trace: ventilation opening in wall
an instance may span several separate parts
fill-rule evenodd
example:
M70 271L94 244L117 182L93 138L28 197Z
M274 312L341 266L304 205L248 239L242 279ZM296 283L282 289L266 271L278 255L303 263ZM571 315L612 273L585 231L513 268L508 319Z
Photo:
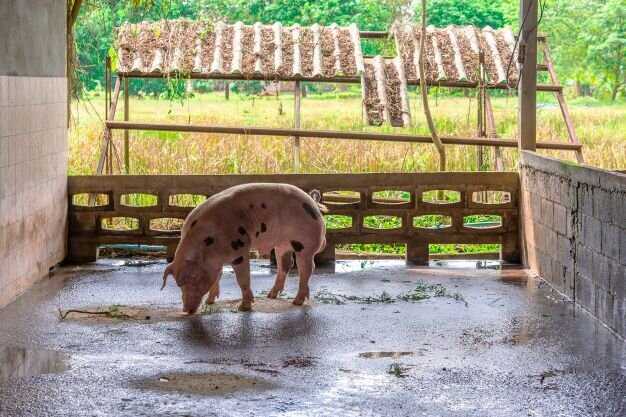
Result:
M127 193L121 195L120 201L121 205L129 207L155 207L158 203L158 196L153 194L145 193Z
M368 229L379 230L391 230L398 229L402 227L402 218L397 216L383 215L373 215L364 217L363 222L363 226Z
M344 215L324 215L324 219L327 230L335 230L348 229L352 227L352 217Z
M174 232L179 231L183 228L184 220L179 218L155 218L150 220L149 227L151 231L160 232Z
M429 244L429 254L432 259L498 259L500 254L501 244Z
M101 219L101 229L111 231L133 231L139 229L139 219L132 217L109 217Z
M377 191L372 193L372 201L378 204L393 205L406 204L411 202L411 195L408 191L394 190L383 190L381 191Z
M360 193L356 191L346 190L336 190L332 191L327 191L323 193L322 198L322 202L330 206L337 206L339 207L349 205L358 205L361 200Z
M174 207L196 207L207 199L207 195L195 194L188 194L185 193L181 194L175 194L169 195L169 206Z
M443 229L451 227L452 223L452 217L445 215L434 214L425 215L417 216L413 217L413 227L420 229Z
M452 204L457 203L461 201L461 194L459 191L451 190L430 190L422 193L422 201L426 203L435 204Z
M463 217L463 227L473 229L489 229L498 228L502 226L502 216L498 215L490 214L486 215L483 214L479 215L471 215Z
M476 191L472 193L472 202L482 204L508 204L511 200L511 196L510 192L504 191L495 191L489 190L487 191Z
M109 196L108 194L100 193L93 194L87 193L80 193L72 195L72 205L79 207L97 207L108 206L110 203Z
M363 263L372 262L372 259L403 259L406 253L406 244L391 244L369 243L352 243L350 244L340 244L336 245L336 253L338 258L348 259L352 258L367 259L362 261Z

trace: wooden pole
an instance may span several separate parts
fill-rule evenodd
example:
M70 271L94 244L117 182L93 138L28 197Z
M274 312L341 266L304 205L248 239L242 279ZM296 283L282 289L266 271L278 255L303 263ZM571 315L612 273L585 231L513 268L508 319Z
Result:
M495 122L495 118L493 113L493 109L490 98L489 93L485 91L485 104L486 130L486 134L488 138L497 139L497 132ZM499 146L495 146L494 150L495 166L495 171L503 171L504 167L502 157L502 151Z
M225 98L227 100L229 100L230 90L230 84L227 80L224 84L224 88Z
M109 147L109 143L112 135L111 128L105 124L104 135L100 156L96 170L96 175L101 175L105 167L105 163L107 158L107 154ZM106 116L112 120L116 117L115 116L118 98L120 93L120 86L121 82L119 77L118 79L117 77L110 108L105 110ZM105 91L105 95L107 94Z
M301 96L302 94L300 81L296 81L294 91L294 129L300 129L301 112L300 114L301 106ZM293 149L293 168L295 173L299 173L300 169L300 136L294 136Z
M125 173L128 174L130 173L130 168L129 145L129 131L124 129L124 153ZM129 79L124 77L124 121L129 121Z
M117 130L137 130L183 132L212 133L252 136L270 136L289 137L298 136L302 138L319 138L353 140L366 140L392 142L419 143L432 143L432 136L398 134L341 131L329 130L317 130L284 128L242 127L207 125L173 124L143 123L138 122L106 121L106 128ZM471 138L443 136L439 140L446 145L496 146L514 148L518 148L518 141L511 139L501 139L497 141L487 138ZM580 149L582 145L562 142L538 142L536 148L547 149L569 150L574 151Z
M477 107L477 137L486 137L485 126L485 120L484 115L485 111L484 107L485 103L485 81L484 60L484 56L483 52L479 52L479 79ZM484 150L482 146L478 146L477 151L477 170L479 171L483 170L484 160Z
M424 112L426 117L433 142L439 154L439 171L446 171L446 158L444 146L438 135L433 121L428 102L428 93L426 84L425 57L426 18L426 0L422 0L422 9L420 45L419 64L420 76L420 87Z
M106 106L107 111L105 116L106 116L107 121L110 116L109 108L111 107L112 101L112 95L111 91L112 85L111 58L107 56L106 61L107 93L108 100ZM110 176L112 174L113 166L113 159L112 132L110 132L109 137L107 143L108 146L107 151L107 172Z
M520 75L519 94L519 148L522 150L536 151L536 102L537 80L537 40L538 10L538 0L520 0L520 14L521 34L519 49L519 57L518 61L522 66Z

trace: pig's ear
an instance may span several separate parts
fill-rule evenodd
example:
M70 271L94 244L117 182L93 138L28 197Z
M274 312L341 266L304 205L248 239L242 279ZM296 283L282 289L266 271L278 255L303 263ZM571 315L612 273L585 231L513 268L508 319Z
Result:
M165 288L167 280L167 278L170 274L174 275L172 270L173 268L173 264L171 263L166 266L166 267L163 274L163 283L161 289L161 291Z

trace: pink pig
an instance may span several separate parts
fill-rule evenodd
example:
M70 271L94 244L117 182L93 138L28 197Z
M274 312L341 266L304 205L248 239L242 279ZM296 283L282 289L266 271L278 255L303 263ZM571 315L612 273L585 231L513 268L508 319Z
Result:
M325 247L325 228L322 213L326 209L318 203L322 195L317 191L312 192L313 198L297 187L286 184L257 183L234 186L212 196L193 210L186 218L174 259L165 269L163 276L163 290L168 276L172 274L182 291L183 309L187 314L195 314L205 294L209 292L207 303L212 304L219 295L219 282L224 264L231 264L242 292L241 311L250 311L253 298L250 282L249 252L253 248L266 255L274 248L278 266L277 277L267 298L276 298L284 288L286 277L292 265L292 258L294 251L299 274L299 288L293 304L300 306L309 295L308 282L314 268L314 256Z

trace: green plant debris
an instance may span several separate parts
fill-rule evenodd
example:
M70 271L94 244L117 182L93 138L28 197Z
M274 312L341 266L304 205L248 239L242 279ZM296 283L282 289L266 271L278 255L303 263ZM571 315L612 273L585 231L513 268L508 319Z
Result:
M404 367L403 367L398 363L392 363L389 368L387 372L389 374L394 376L398 378L403 378L407 376L407 373L408 369Z
M357 296L334 293L324 288L318 291L314 296L315 301L324 304L342 305L351 302L359 304L390 304L398 301L411 302L416 302L436 297L447 297L459 302L463 302L467 308L468 304L461 294L457 292L451 293L441 284L428 284L418 280L415 288L410 291L400 294L394 297L383 290L379 295L371 296Z

